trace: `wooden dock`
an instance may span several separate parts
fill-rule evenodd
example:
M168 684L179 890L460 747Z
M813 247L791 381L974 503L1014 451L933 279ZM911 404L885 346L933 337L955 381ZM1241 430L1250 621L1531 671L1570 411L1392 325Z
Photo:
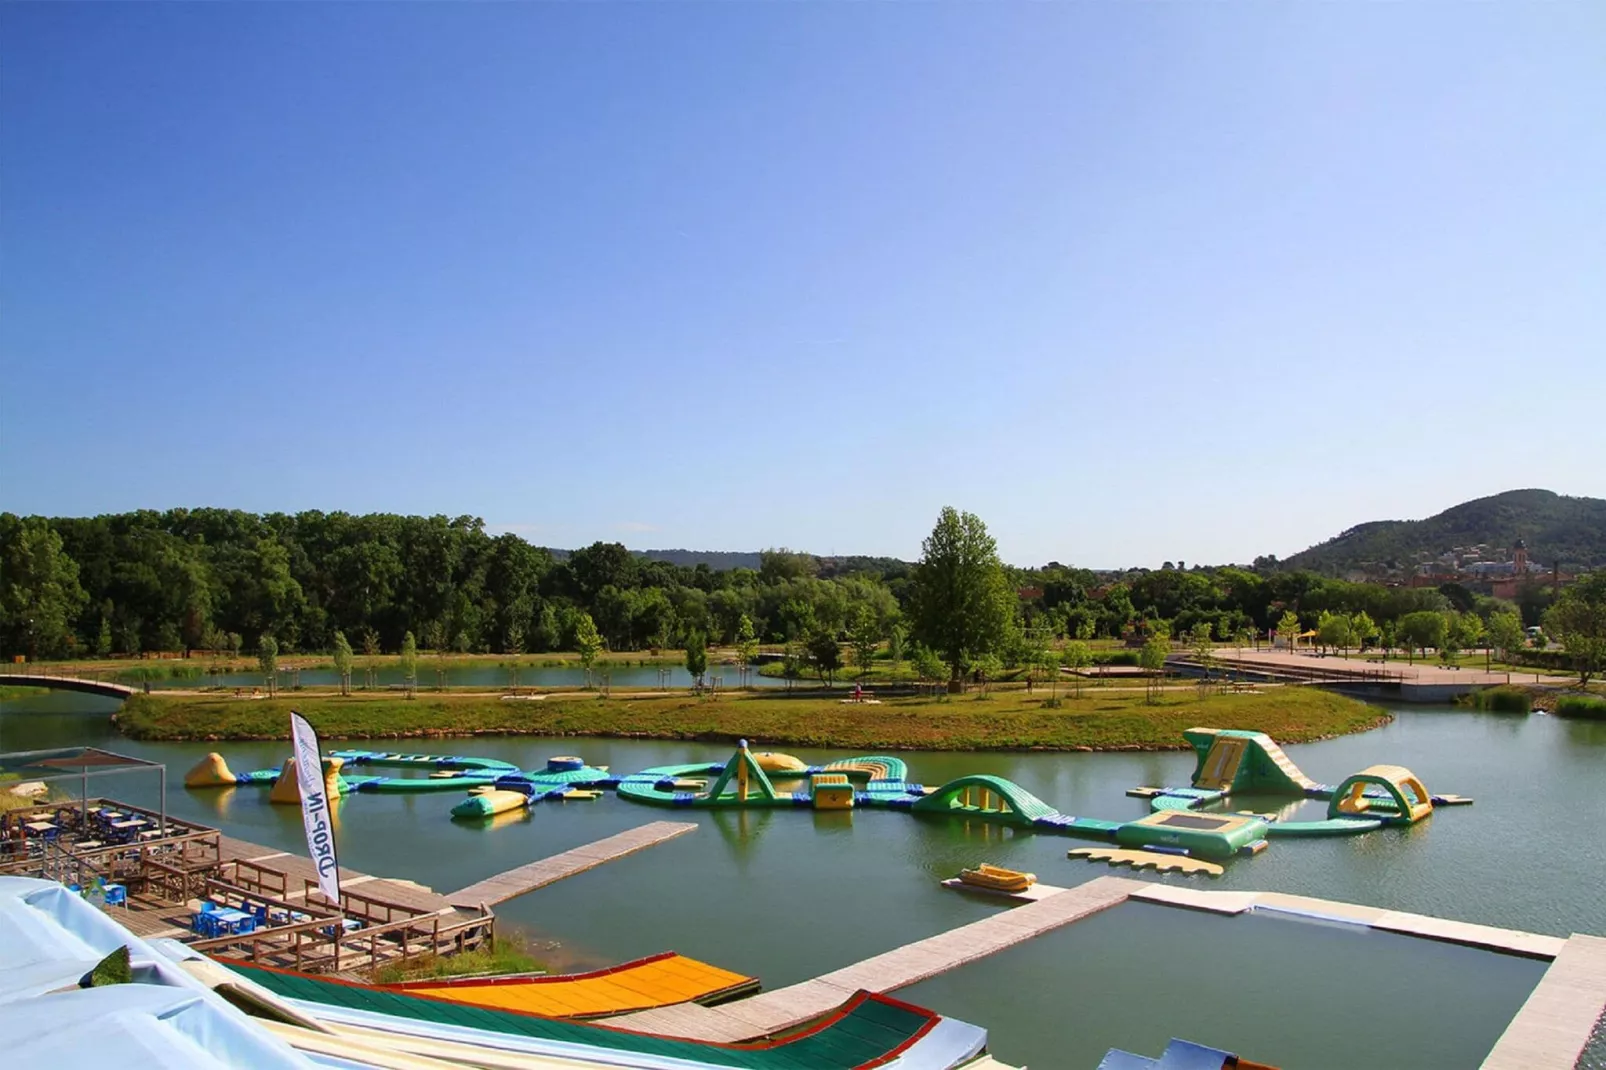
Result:
M639 1032L729 1043L772 1034L832 1011L858 991L887 992L933 977L1126 901L1144 882L1108 876L994 914L984 919L901 947L805 982L713 1008L689 1004L608 1018L607 1024Z
M1223 914L1235 914L1257 910L1358 925L1419 938L1430 939L1538 959L1555 959L1566 942L1562 938L1412 913L1277 892L1246 892L1205 890L1147 882L1131 896L1136 900Z
M1482 1065L1480 1070L1572 1070L1606 1008L1606 938L1576 934L1570 937Z
M509 870L468 886L446 896L449 903L463 909L474 909L499 903L635 852L690 832L698 827L696 823L655 821L562 853Z

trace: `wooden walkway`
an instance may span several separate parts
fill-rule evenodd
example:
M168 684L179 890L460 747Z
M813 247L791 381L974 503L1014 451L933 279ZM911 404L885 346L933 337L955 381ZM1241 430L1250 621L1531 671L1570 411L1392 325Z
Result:
M883 993L922 981L1122 903L1145 882L1106 876L905 946L802 983L712 1008L688 1004L608 1018L606 1024L641 1032L721 1042L732 1042L772 1034L828 1013L860 990Z
M1481 1066L1481 1070L1572 1070L1598 1022L1606 1011L1606 938L1584 935L1571 936Z
M414 882L376 877L342 866L339 871L342 892L351 891L378 898L423 913L456 914L457 909L448 898ZM287 900L305 898L305 881L317 882L316 867L309 857L225 836L220 837L220 856L223 861L241 861L260 864L286 875L293 884L282 896Z
M696 823L655 821L565 852L506 871L449 894L445 899L460 908L469 909L496 904L692 831L698 827Z

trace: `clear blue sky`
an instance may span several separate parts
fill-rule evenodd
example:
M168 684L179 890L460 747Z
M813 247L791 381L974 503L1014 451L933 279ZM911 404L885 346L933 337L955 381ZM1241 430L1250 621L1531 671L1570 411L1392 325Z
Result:
M1423 516L1467 498L1525 485L1606 497L1606 7L1598 3L804 3L3 4L0 14L0 509L63 515L183 505L469 514L551 546L615 538L633 546L914 554L944 503L981 514L1008 560L1112 566L1286 555L1364 519Z

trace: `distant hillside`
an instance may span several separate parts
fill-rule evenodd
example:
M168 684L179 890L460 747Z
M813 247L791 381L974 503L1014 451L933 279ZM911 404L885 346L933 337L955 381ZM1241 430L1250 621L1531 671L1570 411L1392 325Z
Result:
M725 571L737 568L759 569L761 561L759 552L698 551L682 549L648 550L630 550L635 557L650 561L661 561L680 567L695 567L700 564L706 564L711 571ZM572 550L560 548L545 547L555 560L566 561Z
M1369 521L1280 562L1282 569L1307 569L1329 575L1383 563L1412 560L1421 552L1436 556L1455 547L1486 544L1494 550L1509 548L1519 537L1526 541L1530 559L1547 567L1559 561L1564 569L1606 566L1606 500L1564 496L1542 489L1523 489L1466 502L1419 521Z
M637 556L652 561L660 561L683 567L695 567L702 563L713 571L725 571L737 568L758 569L761 563L760 554L756 552L697 551L684 549L651 549L631 552Z

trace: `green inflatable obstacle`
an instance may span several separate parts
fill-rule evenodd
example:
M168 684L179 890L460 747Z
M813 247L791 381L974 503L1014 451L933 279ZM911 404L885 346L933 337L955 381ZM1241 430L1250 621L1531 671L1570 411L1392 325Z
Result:
M1263 732L1197 727L1183 731L1184 736L1195 749L1197 762L1192 781L1194 788L1221 792L1227 794L1235 792L1302 795L1319 786L1297 767L1277 743Z
M918 799L911 808L911 812L973 817L1019 827L1033 827L1039 818L1059 817L1057 810L1017 784L1004 778L987 775L973 775L959 778Z

